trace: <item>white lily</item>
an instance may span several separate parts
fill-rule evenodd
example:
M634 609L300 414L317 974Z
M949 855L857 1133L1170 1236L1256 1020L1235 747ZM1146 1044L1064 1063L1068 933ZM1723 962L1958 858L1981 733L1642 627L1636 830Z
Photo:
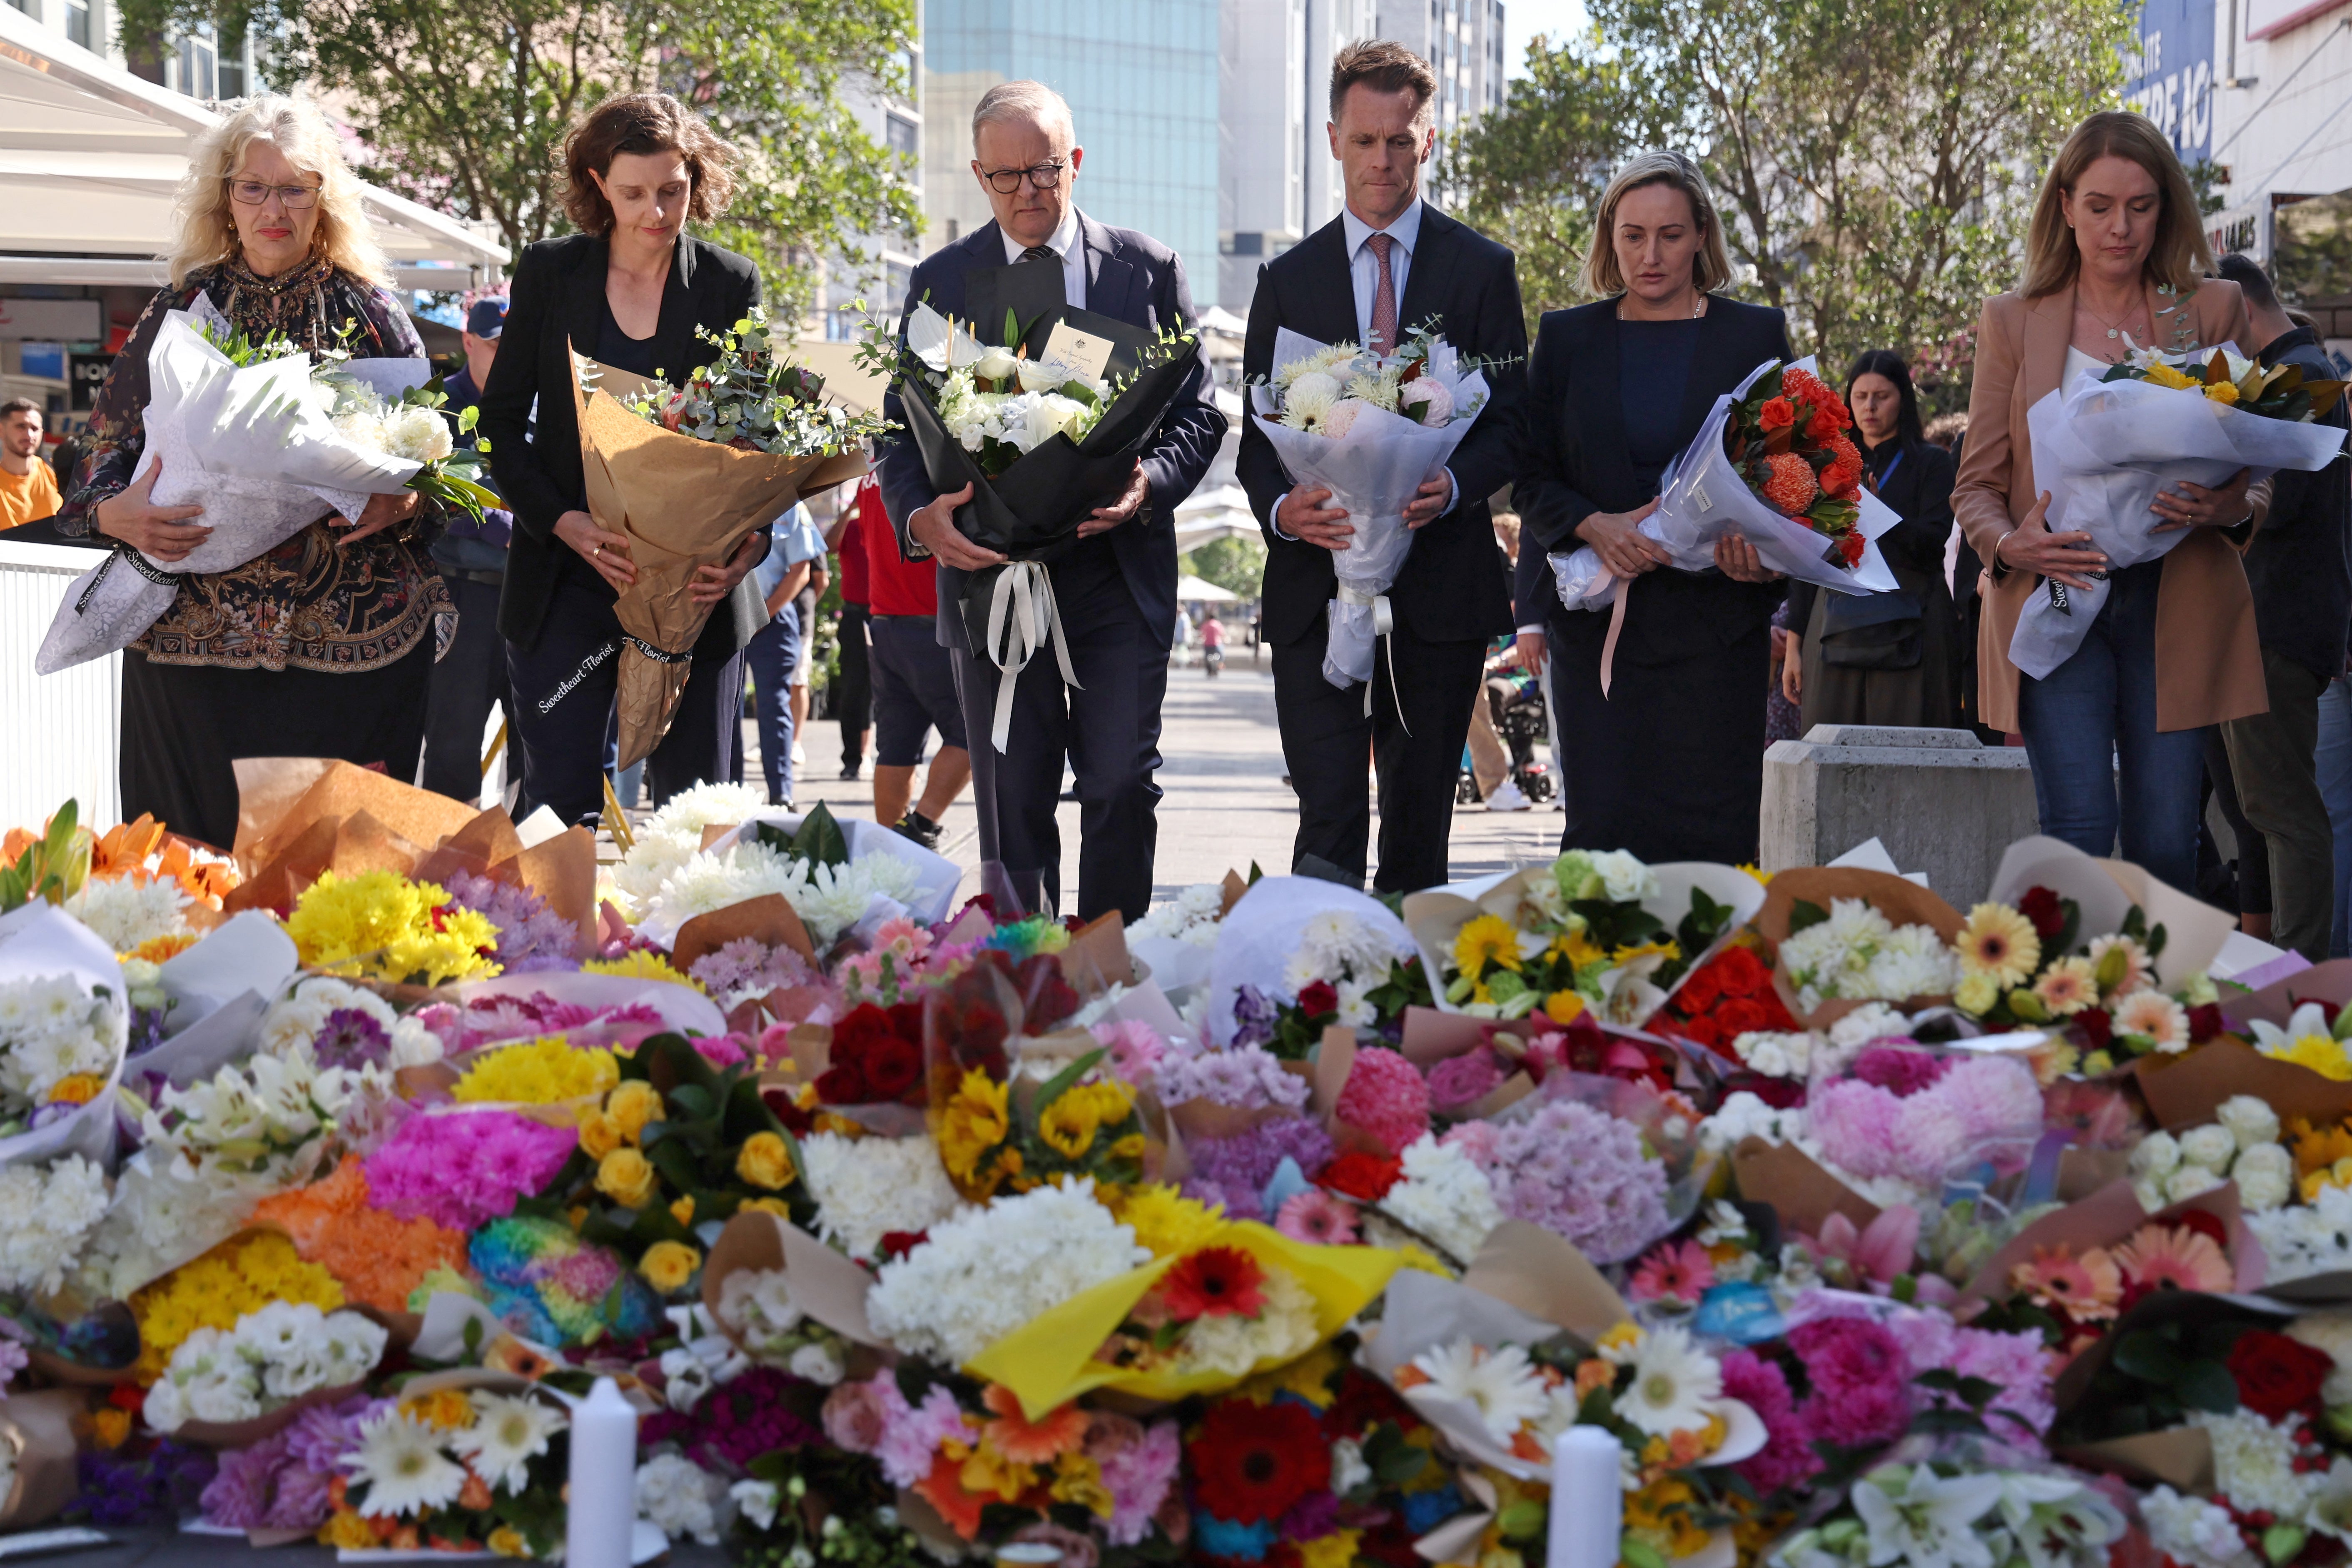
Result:
M2125 1521L2110 1502L2072 1478L2018 1472L2005 1475L2000 1509L2032 1568L2091 1568L2105 1560L2107 1546L2125 1533Z
M1901 1466L1885 1467L1864 1477L1852 1493L1854 1506L1869 1534L1871 1568L1900 1563L1908 1568L1993 1568L1993 1552L1973 1526L2001 1501L2004 1481L1997 1475L1938 1476L1928 1464L1912 1466L1906 1478ZM1900 1479L1902 1490L1892 1489Z

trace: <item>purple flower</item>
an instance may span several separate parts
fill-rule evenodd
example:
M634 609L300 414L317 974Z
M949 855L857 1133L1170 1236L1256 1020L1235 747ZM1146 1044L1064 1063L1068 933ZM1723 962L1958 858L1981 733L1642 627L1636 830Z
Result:
M1180 1047L1162 1059L1156 1086L1162 1103L1174 1106L1198 1098L1235 1109L1253 1110L1274 1105L1295 1110L1305 1105L1310 1091L1305 1078L1286 1071L1281 1062L1258 1046L1238 1044L1227 1049L1188 1051Z
M751 938L739 938L703 956L690 967L689 976L703 983L715 997L740 993L765 994L775 990L822 984L822 977L796 951L787 946L770 947Z
M535 891L459 871L448 879L447 889L456 903L480 912L499 929L495 955L508 973L578 970L579 929L551 910Z
M1236 1046L1264 1046L1275 1037L1278 1010L1276 1005L1254 985L1244 984L1238 989L1234 1005L1235 1029L1233 1043Z
M1550 1101L1526 1119L1496 1125L1486 1156L1479 1161L1494 1186L1497 1204L1504 1215L1537 1224L1568 1239L1597 1263L1615 1263L1631 1258L1666 1233L1673 1226L1664 1203L1669 1184L1664 1164L1645 1153L1641 1132L1634 1125L1573 1100Z
M275 1500L278 1474L287 1468L287 1446L282 1434L245 1448L226 1451L221 1457L218 1472L201 1496L205 1520L213 1524L238 1530L262 1529Z
M1297 1161L1302 1174L1310 1178L1331 1162L1336 1152L1331 1140L1318 1122L1304 1117L1268 1121L1240 1133L1223 1138L1206 1138L1189 1147L1197 1177L1222 1189L1230 1202L1246 1194L1249 1210L1258 1212L1259 1195L1286 1156Z
M79 1490L68 1513L95 1525L127 1527L176 1524L184 1514L194 1510L215 1476L216 1461L212 1452L165 1440L142 1458L128 1459L105 1450L83 1449L78 1456Z
M353 1069L388 1065L390 1051L389 1037L379 1023L366 1012L352 1007L331 1011L317 1036L314 1049L320 1067Z
M332 1406L316 1405L306 1408L284 1432L290 1460L312 1471L329 1475L336 1473L341 1458L357 1447L362 1426L382 1407L394 1403L356 1394Z

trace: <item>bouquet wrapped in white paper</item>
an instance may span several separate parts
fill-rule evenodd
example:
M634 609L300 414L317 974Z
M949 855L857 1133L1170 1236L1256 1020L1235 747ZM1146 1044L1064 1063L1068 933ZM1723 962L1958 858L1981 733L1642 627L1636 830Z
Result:
M1277 332L1272 379L1251 387L1252 418L1273 445L1294 485L1329 489L1328 506L1346 510L1353 532L1348 548L1333 557L1339 591L1331 606L1323 675L1341 689L1372 678L1375 638L1387 630L1387 595L1413 543L1402 514L1423 483L1439 476L1489 397L1483 372L1424 326L1408 337L1398 353L1381 359L1348 343L1323 344L1285 329Z
M418 444L417 458L395 456L390 439L429 418L446 456L448 433L438 413L398 408L399 430L380 418L370 430L336 418L336 390L317 378L312 356L299 352L261 354L245 364L205 335L222 318L201 300L202 310L171 311L150 353L151 399L142 416L145 444L141 467L162 461L151 498L159 506L199 504L209 536L184 559L165 563L123 546L70 584L35 662L38 673L48 674L121 648L141 636L172 605L180 574L226 572L251 561L331 512L357 521L371 494L398 494L425 466L431 447ZM427 381L430 366L422 359L350 359L336 368L387 405Z
M2343 431L2311 422L2315 394L2340 384L2287 382L2285 365L2265 371L2237 354L2234 344L2172 359L2145 351L2102 376L2085 370L2037 402L2028 413L2035 489L2051 495L2044 523L2052 532L2082 531L2116 568L2159 559L2189 534L2187 528L2156 531L2166 521L2150 507L2159 490L2183 481L2217 488L2244 468L2256 484L2282 469L2317 471L2343 450ZM2045 679L2076 651L2111 589L2104 576L2086 590L2047 581L2026 602L2009 647L2012 663L2031 677Z
M1875 544L1901 518L1859 484L1859 458L1841 433L1848 417L1841 399L1819 379L1811 356L1784 366L1777 361L1761 363L1730 394L1719 397L1695 439L1665 471L1656 510L1637 525L1639 532L1666 547L1673 567L1692 572L1711 569L1717 542L1729 533L1747 538L1766 568L1847 595L1889 592L1899 586ZM1589 545L1550 557L1562 604L1572 609L1601 610L1615 600L1617 580Z

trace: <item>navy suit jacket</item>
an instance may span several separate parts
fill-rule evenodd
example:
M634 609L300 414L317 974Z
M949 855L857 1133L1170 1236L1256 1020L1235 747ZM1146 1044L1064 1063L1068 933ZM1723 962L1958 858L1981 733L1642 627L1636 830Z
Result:
M1198 484L1215 456L1228 422L1213 402L1205 357L1180 391L1142 464L1151 489L1147 509L1106 535L1138 608L1164 645L1172 639L1176 616L1177 553L1172 512ZM1139 232L1103 226L1079 213L1087 279L1085 310L1146 329L1182 330L1197 321L1181 259L1168 247ZM961 315L965 308L965 274L971 268L1006 264L1000 227L993 222L929 256L912 273L905 311L924 301L944 315ZM926 554L907 531L913 513L938 497L913 441L900 437L885 447L879 467L883 502L907 560ZM960 606L965 574L942 563L938 571L940 641L950 647L969 647ZM894 391L886 396L885 414L903 426L906 415Z

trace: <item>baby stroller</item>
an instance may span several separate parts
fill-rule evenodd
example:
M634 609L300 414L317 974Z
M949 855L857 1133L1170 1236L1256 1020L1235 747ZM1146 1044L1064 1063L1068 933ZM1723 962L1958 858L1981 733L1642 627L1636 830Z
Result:
M1557 789L1551 768L1535 756L1536 745L1547 738L1548 723L1543 692L1538 679L1507 670L1489 673L1484 685L1489 717L1509 759L1508 779L1517 784L1530 804L1552 800ZM1466 755L1457 785L1458 803L1474 805L1480 797Z

